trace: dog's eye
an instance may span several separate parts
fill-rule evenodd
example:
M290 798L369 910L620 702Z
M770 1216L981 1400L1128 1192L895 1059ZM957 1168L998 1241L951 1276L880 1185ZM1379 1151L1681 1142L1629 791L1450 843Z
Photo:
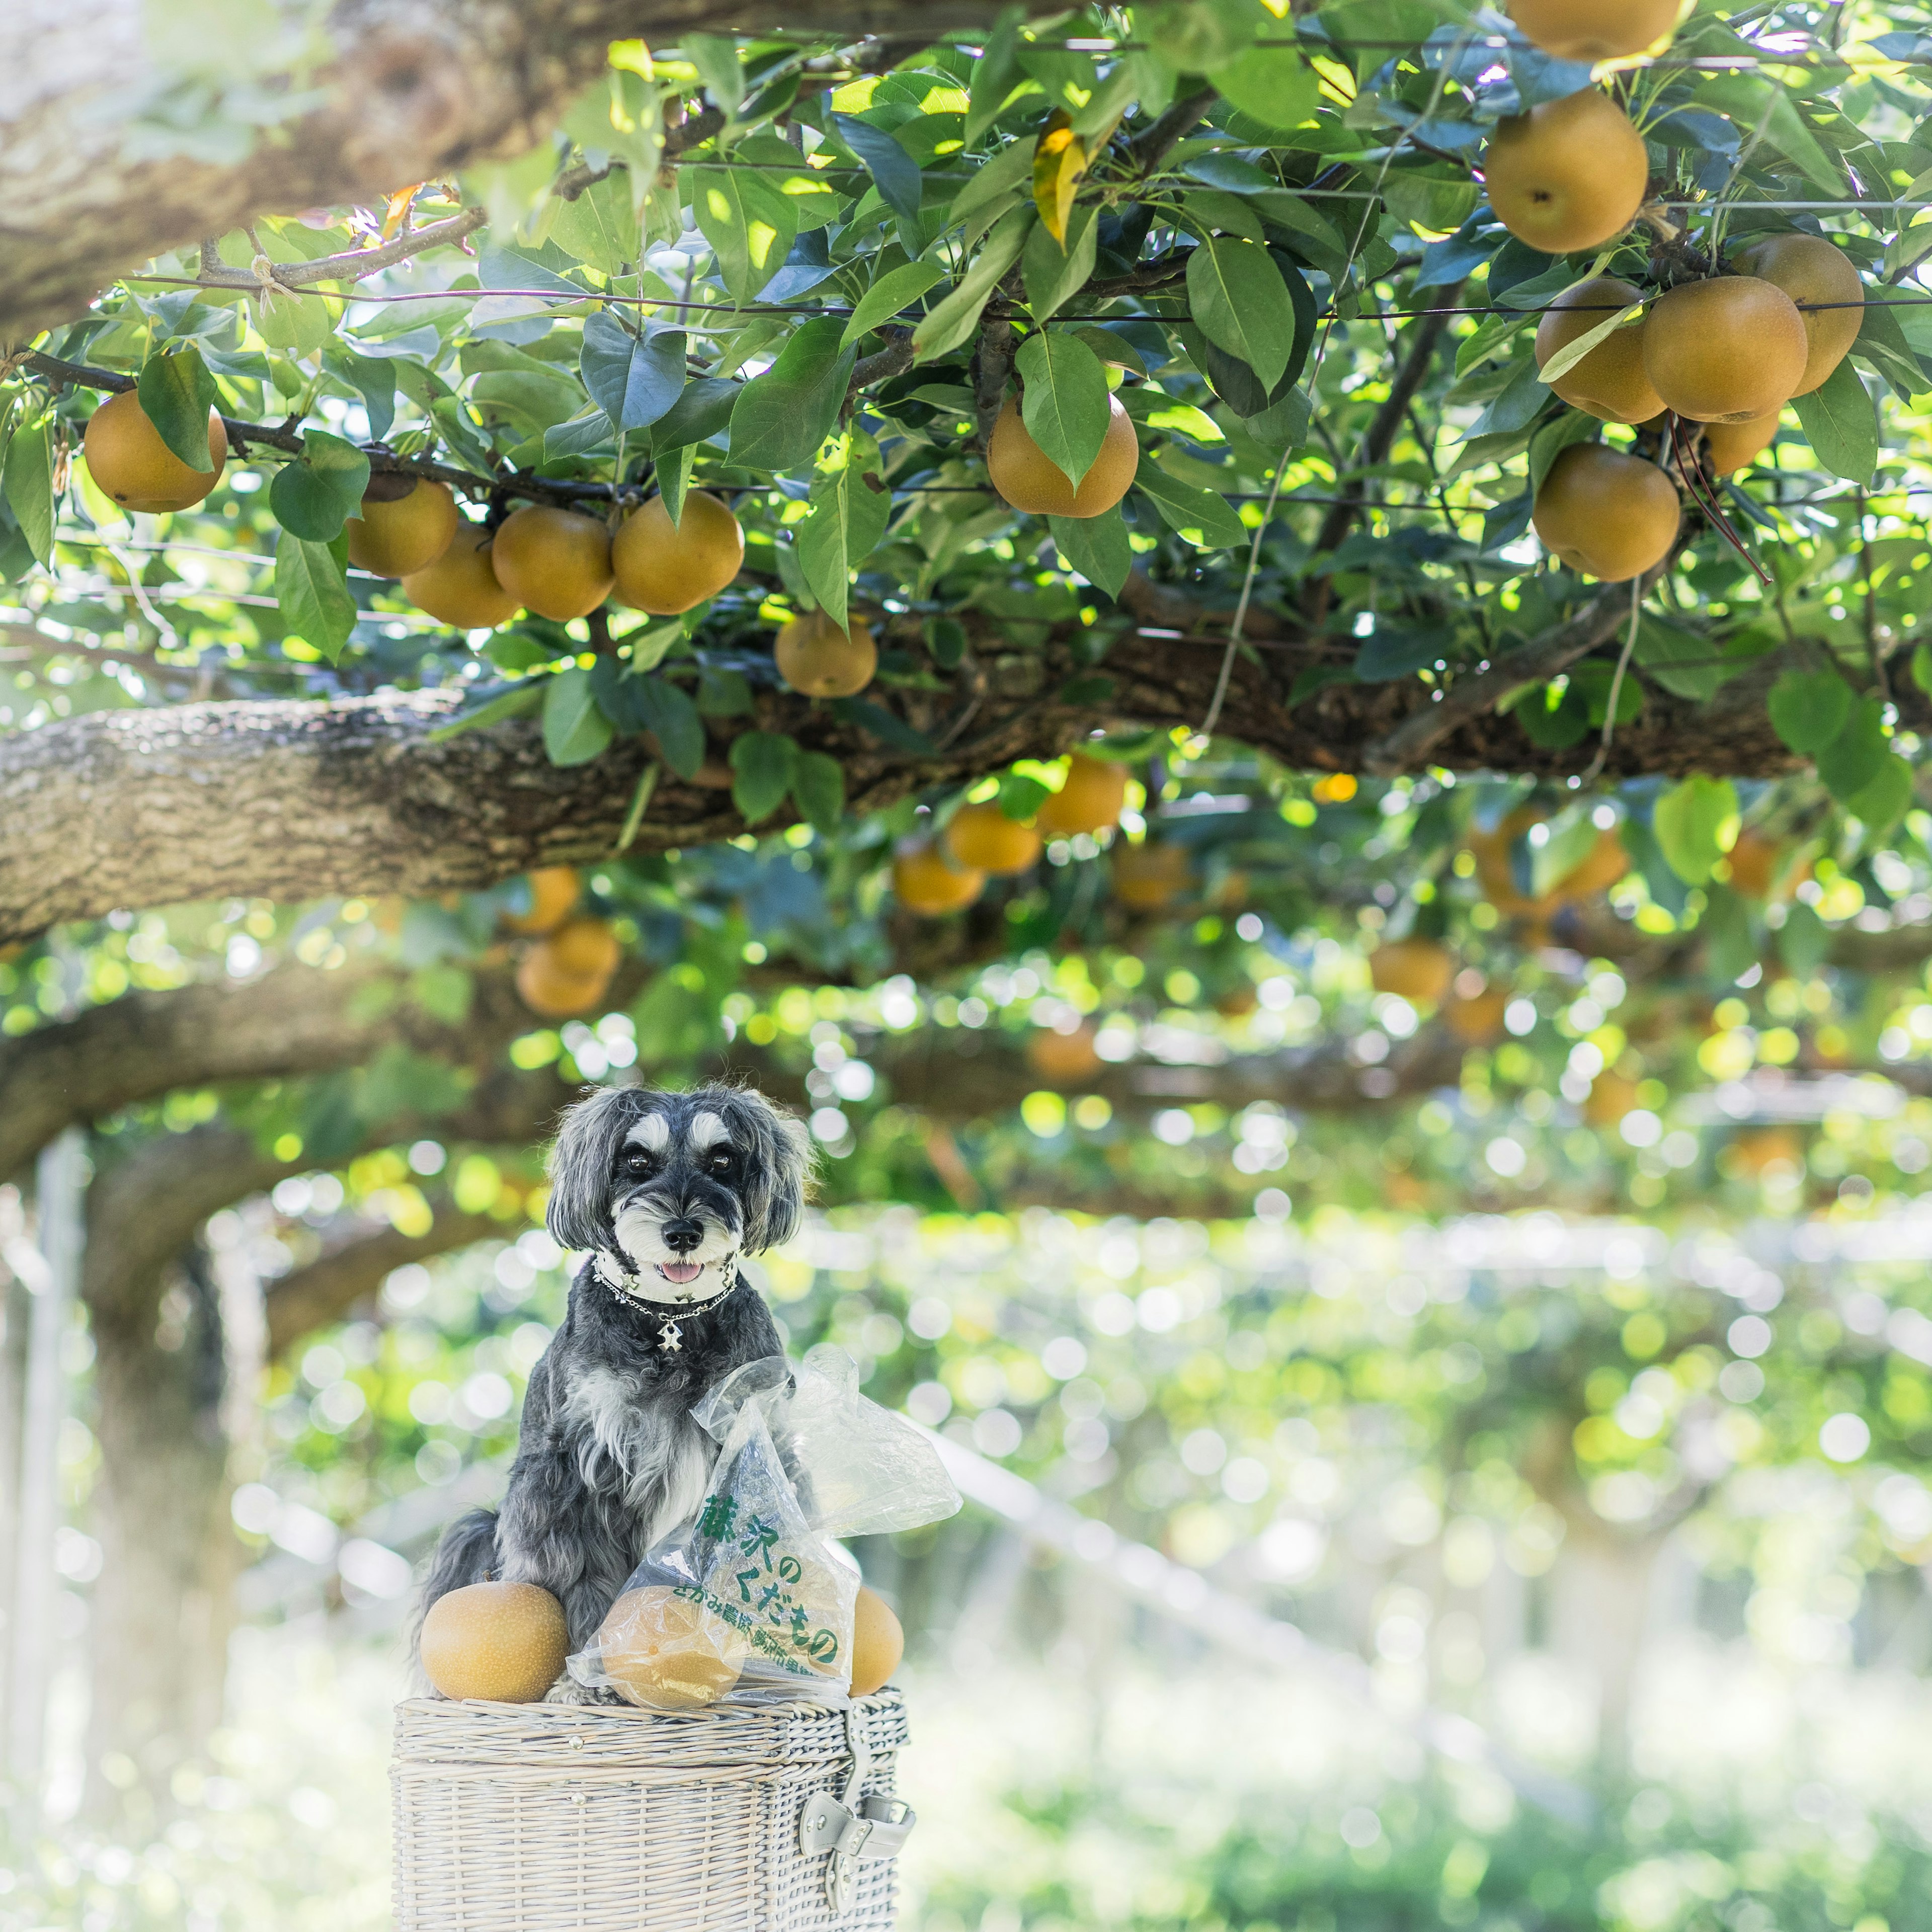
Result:
M712 1155L709 1163L710 1169L714 1173L728 1172L731 1166L731 1156L728 1153L720 1151Z
M635 1175L640 1175L649 1172L652 1165L652 1156L642 1149L633 1149L626 1154L624 1163L626 1172Z

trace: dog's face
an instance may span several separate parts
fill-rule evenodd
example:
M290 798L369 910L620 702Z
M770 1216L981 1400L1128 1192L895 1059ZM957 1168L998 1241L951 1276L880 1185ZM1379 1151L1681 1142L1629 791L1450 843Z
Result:
M783 1242L797 1228L812 1165L811 1142L802 1126L751 1090L708 1084L682 1094L631 1088L602 1090L566 1114L552 1159L549 1229L561 1245L621 1258L636 1275L635 1289L652 1301L684 1304L707 1300L733 1285L738 1258Z

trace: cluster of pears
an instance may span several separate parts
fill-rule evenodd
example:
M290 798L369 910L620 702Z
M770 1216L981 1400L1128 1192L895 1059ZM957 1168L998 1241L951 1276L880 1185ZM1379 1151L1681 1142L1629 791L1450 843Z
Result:
M1678 284L1651 303L1641 319L1601 341L1550 385L1566 402L1606 422L1651 424L1670 412L1703 429L1706 463L1713 474L1729 475L1748 464L1773 441L1784 404L1820 388L1843 360L1860 332L1864 292L1855 265L1833 244L1813 236L1782 232L1751 242L1733 257L1737 272ZM1544 544L1568 565L1608 582L1640 576L1668 556L1679 528L1678 493L1660 470L1636 458L1592 445L1571 446L1556 458L1538 494L1533 518ZM1644 291L1617 277L1598 277L1567 292L1544 314L1534 345L1540 368L1613 314L1646 299Z
M1030 824L1008 818L996 800L966 804L956 812L938 838L908 840L898 850L892 870L894 892L902 905L917 916L934 918L962 910L977 901L990 877L1017 876L1036 863L1046 840L1096 832L1117 826L1126 802L1126 770L1122 764L1076 752L1070 757L1060 788L1043 800ZM1168 842L1149 839L1138 844L1116 842L1109 855L1114 897L1134 910L1157 911L1171 906L1189 885L1189 867L1184 849Z
M568 1630L560 1604L551 1592L535 1584L490 1580L449 1591L431 1606L422 1623L419 1650L424 1673L440 1694L450 1699L525 1703L542 1700L564 1672L568 1648ZM602 1675L629 1702L657 1709L691 1709L712 1703L735 1687L749 1649L748 1642L713 1611L664 1586L647 1586L622 1594L608 1612L595 1642ZM848 1689L855 1699L872 1695L883 1688L903 1658L905 1638L899 1620L884 1599L862 1585L855 1598Z
M464 629L495 628L524 608L560 622L586 616L610 596L650 616L676 616L717 594L737 575L745 555L742 530L728 506L708 492L689 494L675 523L660 497L652 497L611 533L602 518L550 506L530 505L513 512L494 531L464 520L446 484L378 470L346 527L350 564L376 576L399 580L412 603L440 621ZM210 410L208 470L197 470L170 451L130 389L96 409L85 430L84 449L92 480L112 500L130 510L158 514L185 509L202 500L221 479L229 444L220 416Z
M495 628L524 608L560 623L586 616L610 597L652 616L676 616L718 593L737 575L745 554L742 530L728 506L706 492L688 495L676 523L658 496L626 518L613 537L604 519L555 506L528 505L514 512L494 531L458 519L448 488L437 482L422 482L388 502L365 495L360 517L350 520L350 561L380 575L398 577L410 601L440 621L466 629Z
M579 910L580 881L573 867L538 868L528 876L531 905L526 913L506 915L503 922L510 931L534 940L519 962L515 981L520 997L532 1012L548 1018L574 1018L595 1010L602 1004L622 959L622 945L608 921Z

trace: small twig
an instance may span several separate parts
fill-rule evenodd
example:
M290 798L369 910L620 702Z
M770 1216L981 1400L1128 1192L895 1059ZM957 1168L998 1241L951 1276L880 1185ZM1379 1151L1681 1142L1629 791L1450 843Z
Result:
M399 263L433 248L455 242L484 225L488 216L482 208L469 208L443 220L420 228L406 230L388 243L370 249L348 251L310 261L273 264L268 272L275 286L292 290L325 282L354 281ZM232 268L220 262L215 242L205 239L201 247L200 284L203 286L256 290L262 285L254 268Z
M366 452L373 471L392 472L444 483L481 500L496 492L544 502L612 499L619 486L607 483L576 483L512 471L488 477L442 464L371 450ZM37 351L24 357L24 367L54 381L121 394L136 389L134 376L73 363ZM248 445L259 445L292 454L302 454L304 446L298 428L302 418L298 412L278 427L224 417L220 419L237 453L245 454Z
M1132 166L1143 178L1153 173L1168 153L1196 127L1219 97L1211 87L1178 99L1131 143L1130 152Z
M628 850L638 835L660 776L660 765L654 760L647 764L640 776L623 825L612 852L619 856Z
M1594 784L1604 769L1613 739L1622 689L1639 635L1644 579L1641 574L1632 580L1630 620L1628 632L1614 672L1610 692L1607 710L1598 750L1580 780L1580 789Z

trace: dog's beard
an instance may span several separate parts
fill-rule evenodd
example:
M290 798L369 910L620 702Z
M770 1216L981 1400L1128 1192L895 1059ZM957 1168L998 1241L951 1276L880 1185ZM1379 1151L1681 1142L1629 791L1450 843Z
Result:
M710 1215L702 1216L704 1234L698 1247L681 1252L672 1249L664 1240L662 1231L664 1217L646 1202L638 1202L626 1206L616 1217L615 1226L620 1247L637 1270L641 1285L650 1299L680 1305L704 1301L722 1294L732 1286L735 1277L740 1236Z

